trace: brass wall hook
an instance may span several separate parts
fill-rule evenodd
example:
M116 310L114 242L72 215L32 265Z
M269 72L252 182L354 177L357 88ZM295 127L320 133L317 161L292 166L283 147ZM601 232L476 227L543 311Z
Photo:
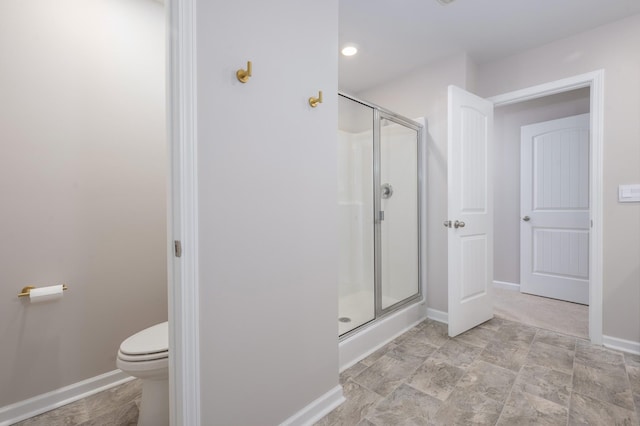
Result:
M247 68L246 70L242 69L243 68L237 70L236 75L237 79L242 83L246 83L252 75L252 63L251 61L247 61Z
M309 105L313 108L317 107L318 105L319 104L323 102L323 98L322 91L319 91L318 93L318 97L310 97L309 100Z

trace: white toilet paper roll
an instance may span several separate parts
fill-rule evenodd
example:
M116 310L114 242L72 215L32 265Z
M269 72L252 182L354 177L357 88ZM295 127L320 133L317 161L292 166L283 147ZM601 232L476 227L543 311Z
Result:
M62 298L63 294L63 285L55 285L53 286L41 287L30 290L29 297L31 303L36 303L54 300Z

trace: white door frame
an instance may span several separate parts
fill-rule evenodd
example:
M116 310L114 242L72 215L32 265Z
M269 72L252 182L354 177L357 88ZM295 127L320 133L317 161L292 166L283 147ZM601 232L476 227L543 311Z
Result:
M196 0L170 0L166 3L167 87L167 115L169 148L168 255L168 306L169 328L169 365L171 426L200 426L199 309L198 254L197 110L197 99ZM181 257L174 257L174 244L176 240L181 242L182 252Z
M527 88L492 97L487 99L494 103L494 107L503 106L552 95L586 87L590 88L591 137L590 152L590 197L591 229L589 253L589 274L590 278L589 291L589 336L592 343L601 345L603 332L603 166L604 90L604 69L587 73Z

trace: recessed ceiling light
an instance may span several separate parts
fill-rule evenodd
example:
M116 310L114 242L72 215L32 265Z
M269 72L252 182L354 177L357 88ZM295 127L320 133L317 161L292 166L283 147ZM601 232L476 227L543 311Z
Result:
M341 51L341 53L345 56L351 56L355 55L358 51L357 47L356 47L352 45L347 45L349 46L345 46Z
M453 2L455 0L436 0L443 5L447 5Z

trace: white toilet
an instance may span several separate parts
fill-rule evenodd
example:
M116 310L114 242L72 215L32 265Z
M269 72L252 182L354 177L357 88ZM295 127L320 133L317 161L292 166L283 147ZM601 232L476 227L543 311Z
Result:
M138 426L169 426L168 354L168 322L164 322L145 329L131 336L122 342L117 357L117 367L126 373L142 380L142 398L139 413Z

